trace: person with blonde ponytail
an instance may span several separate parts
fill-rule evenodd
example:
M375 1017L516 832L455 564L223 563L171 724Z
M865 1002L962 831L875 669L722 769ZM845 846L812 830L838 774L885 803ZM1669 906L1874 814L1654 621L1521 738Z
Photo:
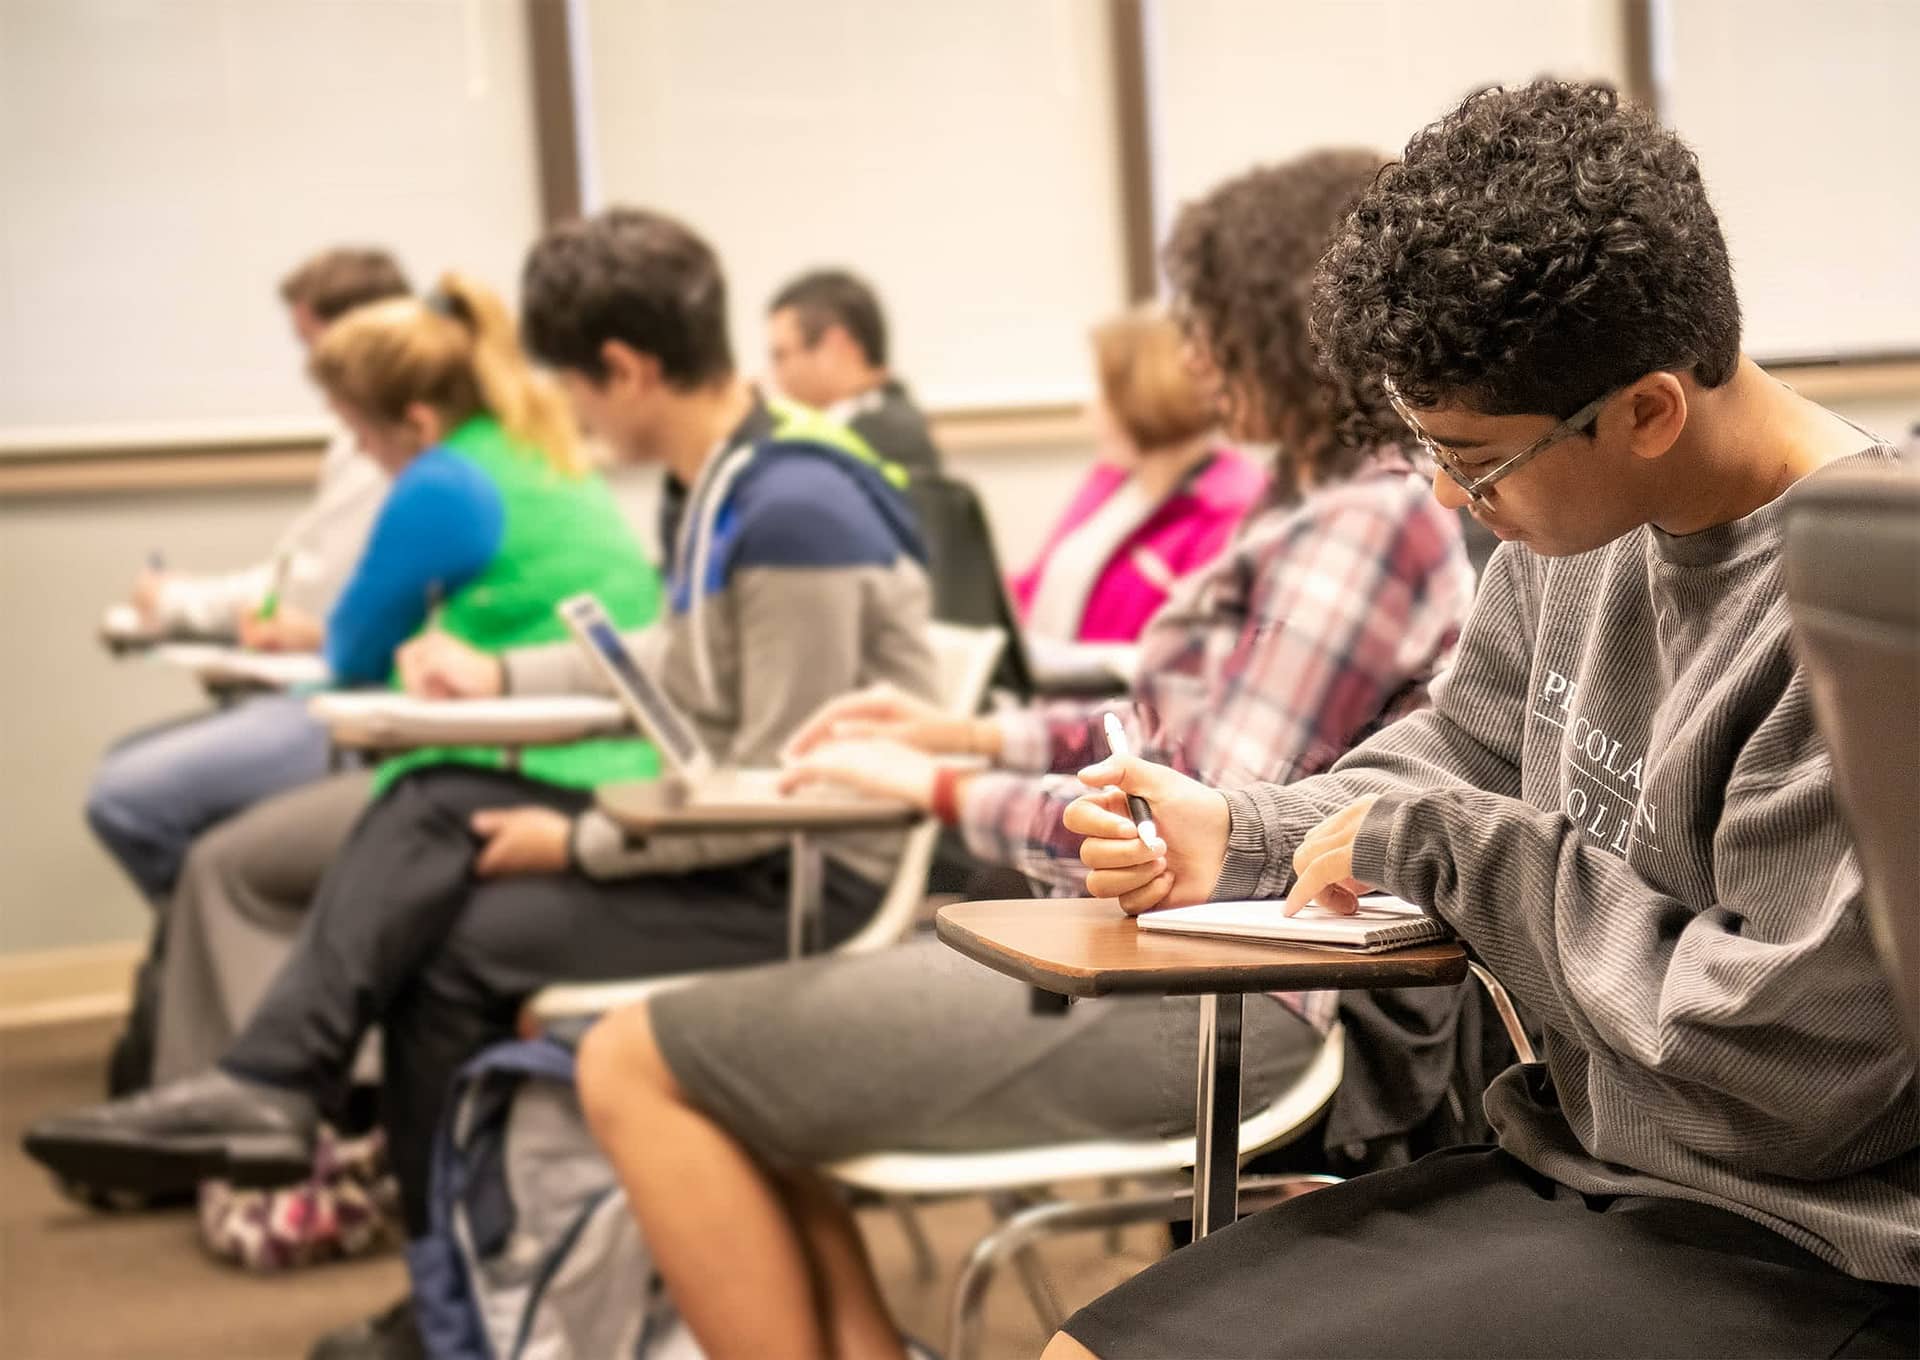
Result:
M392 478L364 550L324 625L323 654L338 685L378 685L396 681L396 651L416 636L451 639L481 655L566 640L555 606L571 594L594 592L624 629L643 627L661 610L661 584L603 480L588 468L565 397L522 354L511 318L495 293L460 275L448 274L423 298L395 298L363 307L328 329L312 351L309 371L361 448ZM260 773L254 804L198 838L162 911L170 946L160 953L152 1078L159 1086L132 1101L152 1103L215 1060L261 1005L330 866L369 807L406 802L427 771L459 766L482 778L513 772L563 802L608 781L652 778L659 756L648 741L618 736L508 753L492 747L428 748L392 758L375 770L333 774L298 763ZM133 1107L125 1100L42 1122L29 1149L58 1170L82 1131ZM163 1198L191 1188L190 1176L133 1187ZM314 724L298 699L288 720Z
M494 568L516 581L522 600L493 641L504 647L544 639L555 628L544 571L527 578L525 552L564 562L563 544L588 557L597 541L628 567L639 554L603 487L589 475L564 395L528 365L503 302L489 290L460 274L446 274L425 297L395 299L364 309L329 332L312 354L310 371L363 449L395 478L364 558L329 619L324 652L337 681L356 684L385 680L395 651L443 601L450 625L461 612L453 597ZM498 591L488 591L489 613L499 622Z

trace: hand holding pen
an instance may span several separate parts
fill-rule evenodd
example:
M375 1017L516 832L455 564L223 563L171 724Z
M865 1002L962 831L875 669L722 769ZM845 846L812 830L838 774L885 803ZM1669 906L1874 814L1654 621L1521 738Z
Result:
M1172 768L1129 754L1116 742L1113 754L1078 773L1088 791L1063 810L1063 828L1083 838L1078 853L1089 872L1085 885L1089 896L1115 899L1123 910L1132 913L1208 901L1215 892L1227 854L1232 812L1226 795Z
M1157 853L1164 852L1167 847L1158 832L1151 808L1146 799L1136 794L1126 794L1126 800L1129 814L1143 844ZM1111 756L1125 757L1131 754L1125 732L1117 716L1109 710L1104 716L1103 725Z
M281 600L290 566L291 553L284 551L275 556L268 590L257 607L255 617L261 621L271 621L279 612Z

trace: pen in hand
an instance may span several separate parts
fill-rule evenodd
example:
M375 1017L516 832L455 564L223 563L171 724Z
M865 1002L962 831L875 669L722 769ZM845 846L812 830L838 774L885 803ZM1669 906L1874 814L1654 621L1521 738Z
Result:
M256 617L263 621L272 620L277 614L290 564L290 553L283 552L275 557L268 591L257 608Z
M1150 805L1144 798L1134 794L1126 794L1129 815L1137 828L1141 840L1150 849L1163 852L1166 847L1157 830ZM1104 715L1103 724L1111 755L1123 757L1131 754L1124 730L1115 714L1109 712Z

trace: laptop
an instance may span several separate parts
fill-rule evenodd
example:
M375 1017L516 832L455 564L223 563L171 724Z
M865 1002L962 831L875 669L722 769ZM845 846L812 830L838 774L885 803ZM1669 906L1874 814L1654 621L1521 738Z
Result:
M673 702L655 676L636 657L596 596L589 593L567 598L556 609L575 640L600 671L641 732L654 742L670 774L676 778L690 805L713 806L764 804L768 802L839 803L858 800L848 791L815 787L785 795L778 790L781 770L728 768L716 765L687 715Z

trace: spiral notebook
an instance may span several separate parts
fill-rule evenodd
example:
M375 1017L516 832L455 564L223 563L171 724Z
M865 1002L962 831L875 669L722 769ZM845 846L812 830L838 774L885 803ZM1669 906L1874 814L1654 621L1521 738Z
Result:
M1310 904L1294 917L1284 917L1282 900L1217 902L1144 914L1137 919L1142 929L1331 947L1359 953L1372 953L1408 945L1448 939L1452 934L1440 919L1425 914L1419 907L1387 894L1367 894L1360 899L1360 910L1354 915L1337 915Z

